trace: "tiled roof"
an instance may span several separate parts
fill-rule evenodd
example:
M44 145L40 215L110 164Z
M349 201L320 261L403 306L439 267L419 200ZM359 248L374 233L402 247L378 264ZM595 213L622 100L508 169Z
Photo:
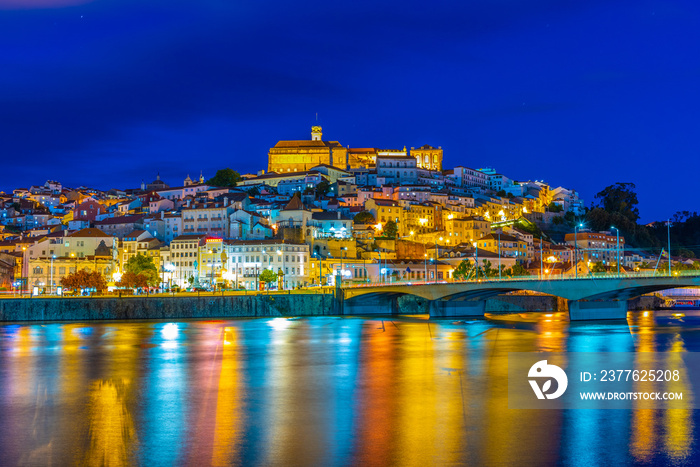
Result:
M71 237L110 237L110 235L97 228L86 228L73 233L72 233L67 236Z

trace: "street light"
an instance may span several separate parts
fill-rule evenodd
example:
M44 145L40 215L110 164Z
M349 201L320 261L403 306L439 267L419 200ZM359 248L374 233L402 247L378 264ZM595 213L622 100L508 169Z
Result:
M164 266L165 271L168 272L169 276L168 283L168 290L172 290L172 274L175 269L174 265L171 263L169 263Z
M577 239L577 229L584 226L581 222L578 226L574 225L575 235L575 243L574 247L575 247L574 261L575 271L575 278L578 278L578 257L577 252L578 248Z
M214 287L214 279L213 266L214 268L213 259L213 250L209 248L208 252L210 256L209 255L210 269L210 286L213 291Z
M498 262L499 274L499 282L501 279L501 233L499 230L498 235L498 256L499 264Z
M618 278L620 275L620 252L619 233L619 229L613 226L610 228L615 229L617 236L617 268Z
M668 246L668 269L669 277L671 277L671 250L670 231L670 227L671 225L670 218L667 222L667 226Z
M424 281L427 282L427 253L425 253L424 256Z
M277 253L279 257L279 261L282 262L282 267L280 270L282 273L282 290L286 289L285 288L285 286L286 274L284 268L285 264L284 257L282 253L282 250L278 249Z
M475 280L479 281L478 280L478 240L477 242L473 242L473 246L475 247Z
M434 283L437 283L438 271L438 267L437 262L438 264L438 246L436 241L435 246L435 272ZM440 240L442 240L442 237L440 237Z
M380 266L379 270L380 274L380 281L383 282L382 262L381 253L378 249L377 249L376 249L373 251L378 253L378 254Z
M49 293L52 294L53 294L53 260L55 259L55 255L52 255L51 257L50 272L50 284Z
M347 251L347 247L341 247L340 270L340 276L339 285L342 285L343 265L343 261L344 251Z

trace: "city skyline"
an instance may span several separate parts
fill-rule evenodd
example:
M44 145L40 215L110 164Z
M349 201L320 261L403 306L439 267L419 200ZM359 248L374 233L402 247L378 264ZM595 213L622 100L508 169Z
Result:
M597 192L618 181L637 184L642 222L664 219L681 210L697 211L691 184L676 183L671 190L658 188L673 182L679 169L691 174L699 168L698 143L693 137L699 104L694 63L698 6L690 2L589 2L564 6L551 2L502 2L488 6L404 3L400 9L393 3L337 5L271 3L225 7L211 3L163 7L158 3L60 1L0 2L0 37L7 45L0 54L6 72L2 75L0 152L11 160L12 179L5 178L0 189L5 191L55 178L68 186L134 187L159 175L171 184L203 171L207 178L226 166L244 173L265 169L267 152L278 140L308 138L308 129L318 117L326 138L353 147L391 148L430 145L444 148L444 166L491 167L517 180L540 180L578 190L588 206ZM673 161L665 170L648 170L661 161Z

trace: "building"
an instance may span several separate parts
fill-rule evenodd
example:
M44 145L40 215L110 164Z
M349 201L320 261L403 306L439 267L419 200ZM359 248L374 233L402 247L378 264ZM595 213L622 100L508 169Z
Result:
M252 241L226 240L223 244L226 260L222 265L229 280L248 290L260 290L259 276L265 268L280 274L278 289L289 289L298 287L309 283L310 268L309 263L309 246L304 243L293 243L278 239L268 239Z
M159 272L162 270L161 265L160 250L162 243L148 232L144 230L136 230L124 236L120 246L121 272L124 273L124 266L130 258L140 255L152 258L154 264Z
M528 253L527 243L526 242L515 237L504 233L489 233L489 234L476 240L479 249L489 251L503 257L510 257L525 261Z
M383 150L378 152L377 161L377 177L383 177L387 183L406 184L417 183L417 172L416 159L411 156L407 156L405 149L403 151L395 150Z
M429 145L425 145L416 149L411 148L410 155L416 159L417 163L417 168L433 171L442 171L443 151L441 147L435 148Z
M374 148L348 148L347 152L348 162L348 169L357 169L364 168L368 169L376 167L376 160L378 152L378 149Z
M73 220L78 221L95 221L98 216L106 212L105 207L92 198L87 198L76 206L73 211Z
M574 233L565 234L565 240L567 244L574 246L575 251L574 254L577 258L579 262L591 263L602 262L605 266L616 265L618 252L617 247L617 235L608 231L598 232L584 231ZM625 242L625 238L620 235L619 240L620 257L624 259Z
M169 266L172 266L172 281L178 286L183 288L187 287L191 287L196 284L199 276L200 248L205 245L205 241L206 235L194 235L181 235L173 239L170 245L169 260Z
M347 149L336 141L322 141L322 127L313 125L311 135L311 140L282 140L269 150L268 157L268 172L282 173L310 171L313 167L323 164L332 166L345 170L347 166Z
M183 234L202 234L225 238L229 236L230 231L229 216L235 209L229 204L227 197L220 201L205 201L192 203L181 211L182 219Z
M454 180L457 186L468 188L477 188L484 189L488 188L488 183L487 174L481 171L461 166L459 166L454 168L452 177Z
M329 211L323 212L313 212L310 224L313 228L313 234L314 238L351 238L353 229L353 219L342 215L340 211L335 212Z
M480 217L470 216L458 218L454 216L445 220L445 228L447 236L453 239L452 244L457 245L461 243L467 243L471 244L478 239L490 233L490 222L487 221Z
M159 172L157 175L157 179L148 184L144 186L145 191L154 191L161 190L169 188L169 187L165 182L160 179Z
M36 287L45 292L54 292L56 287L60 285L60 279L78 270L96 271L103 275L107 281L111 280L112 275L116 270L118 262L115 239L101 230L93 228L88 228L69 234L65 231L45 236L26 250L28 284L30 288Z

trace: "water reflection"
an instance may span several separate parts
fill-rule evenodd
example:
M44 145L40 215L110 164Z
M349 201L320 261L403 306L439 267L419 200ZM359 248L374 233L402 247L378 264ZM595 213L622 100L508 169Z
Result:
M4 464L173 465L177 464L250 465L504 464L697 463L699 456L695 440L696 412L680 410L590 410L544 411L507 409L507 360L509 352L563 351L573 363L579 352L608 351L636 351L638 369L654 365L681 366L684 352L700 348L699 327L690 317L662 319L652 313L631 313L627 323L569 323L565 315L531 313L471 321L431 321L424 318L367 319L322 317L303 319L276 318L229 321L145 322L0 325L0 452ZM668 389L692 395L686 381L670 383ZM664 362L653 362L651 351L663 351ZM634 390L649 390L647 383L636 382Z

